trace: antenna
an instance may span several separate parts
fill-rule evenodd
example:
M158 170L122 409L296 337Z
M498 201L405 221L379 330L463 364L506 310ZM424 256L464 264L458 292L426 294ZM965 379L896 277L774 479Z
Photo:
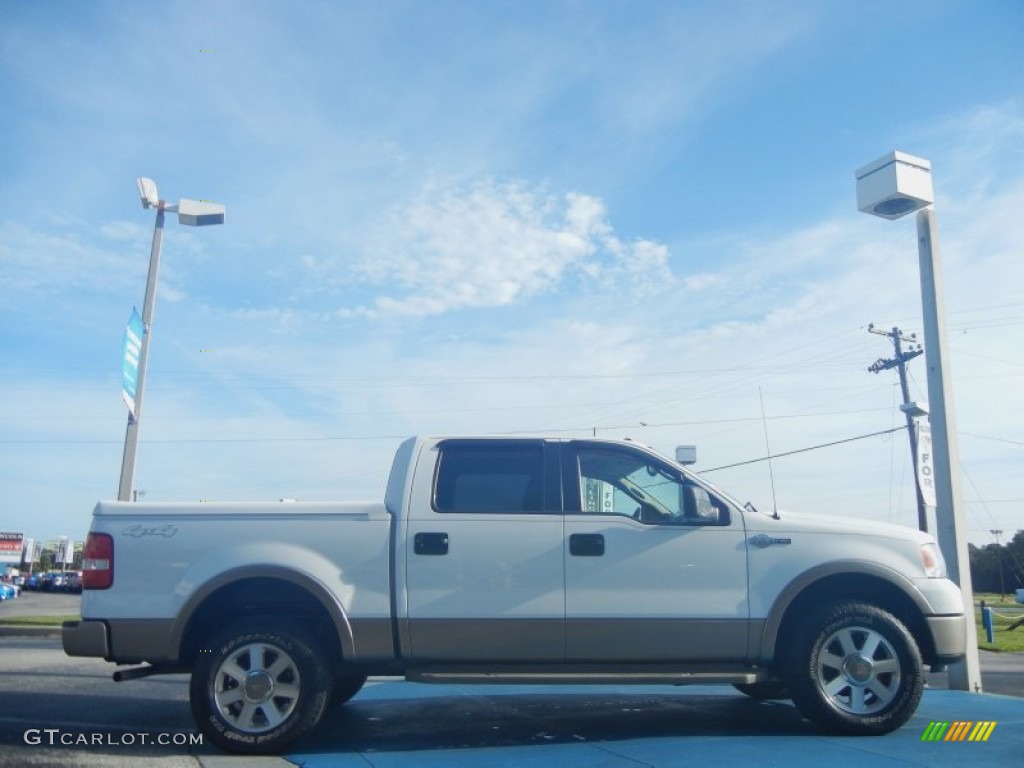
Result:
M771 483L773 507L773 513L772 517L775 519L780 519L778 512L772 462L772 456L769 444L767 425L762 390L760 386L758 388L766 450Z

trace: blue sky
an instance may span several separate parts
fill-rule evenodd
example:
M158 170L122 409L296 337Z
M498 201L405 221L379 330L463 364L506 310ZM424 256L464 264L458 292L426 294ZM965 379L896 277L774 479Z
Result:
M671 454L677 444L696 444L703 469L764 456L760 389L772 451L779 453L900 426L895 374L869 375L867 365L892 351L867 325L922 332L913 221L885 222L856 212L853 170L896 148L933 162L965 495L972 541L1024 527L1024 310L1024 53L1024 7L1018 2L339 2L91 3L7 1L0 4L0 349L0 527L40 538L83 537L96 499L116 496L126 413L120 397L121 336L132 307L141 307L154 214L139 207L133 180L149 175L166 199L212 199L228 205L226 226L194 230L167 221L135 486L153 500L380 499L393 450L406 434L526 431L633 437ZM916 521L906 438L900 433L779 459L773 464L779 507L911 524ZM708 475L738 496L772 507L768 468L763 462ZM911 363L913 396L926 400L923 360Z

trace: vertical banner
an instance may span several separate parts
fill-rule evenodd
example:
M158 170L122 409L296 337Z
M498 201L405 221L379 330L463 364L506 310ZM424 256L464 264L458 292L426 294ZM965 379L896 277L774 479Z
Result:
M600 513L600 481L590 478L584 478L584 486L583 513Z
M74 541L65 535L58 538L58 547L55 560L62 565L65 570L73 561L74 545Z
M615 512L614 505L614 496L615 488L609 483L602 483L601 513L606 514L612 514Z
M916 469L919 484L924 502L928 506L933 507L937 506L935 490L933 457L931 432L929 424L918 421L917 426L918 437L917 446L917 465Z
M136 399L139 357L141 349L143 330L143 322L134 307L126 328L123 341L123 386L122 395L133 419L137 419L136 408Z
M594 478L586 478L584 487L583 512L593 514L612 514L614 510L614 494L615 488L610 484Z

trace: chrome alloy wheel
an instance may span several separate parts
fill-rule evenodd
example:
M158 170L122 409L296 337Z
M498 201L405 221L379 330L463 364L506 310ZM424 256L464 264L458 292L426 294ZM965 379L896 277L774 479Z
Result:
M276 646L260 642L254 642L241 646L224 659L216 670L215 685L215 702L220 715L237 729L249 733L263 733L276 727L289 717L297 705L301 687L300 675L295 662L289 654Z
M900 664L895 648L884 636L875 630L859 626L840 628L824 642L815 667L816 682L833 706L845 712L856 715L871 715L885 708L895 699L899 691L901 677Z

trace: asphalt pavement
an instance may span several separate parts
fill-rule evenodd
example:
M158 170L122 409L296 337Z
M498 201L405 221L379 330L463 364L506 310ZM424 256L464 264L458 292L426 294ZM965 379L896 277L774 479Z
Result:
M902 729L882 737L843 737L826 735L811 726L789 702L756 702L726 687L696 686L690 688L577 686L527 687L503 686L427 686L383 680L369 686L349 704L329 713L320 727L285 757L303 768L396 768L413 765L417 768L591 766L606 768L671 768L694 765L778 765L793 768L831 764L869 764L873 766L963 766L965 761L982 766L1018 766L1024 750L1024 698L929 689L914 717ZM995 722L987 742L923 741L923 736L935 722Z

